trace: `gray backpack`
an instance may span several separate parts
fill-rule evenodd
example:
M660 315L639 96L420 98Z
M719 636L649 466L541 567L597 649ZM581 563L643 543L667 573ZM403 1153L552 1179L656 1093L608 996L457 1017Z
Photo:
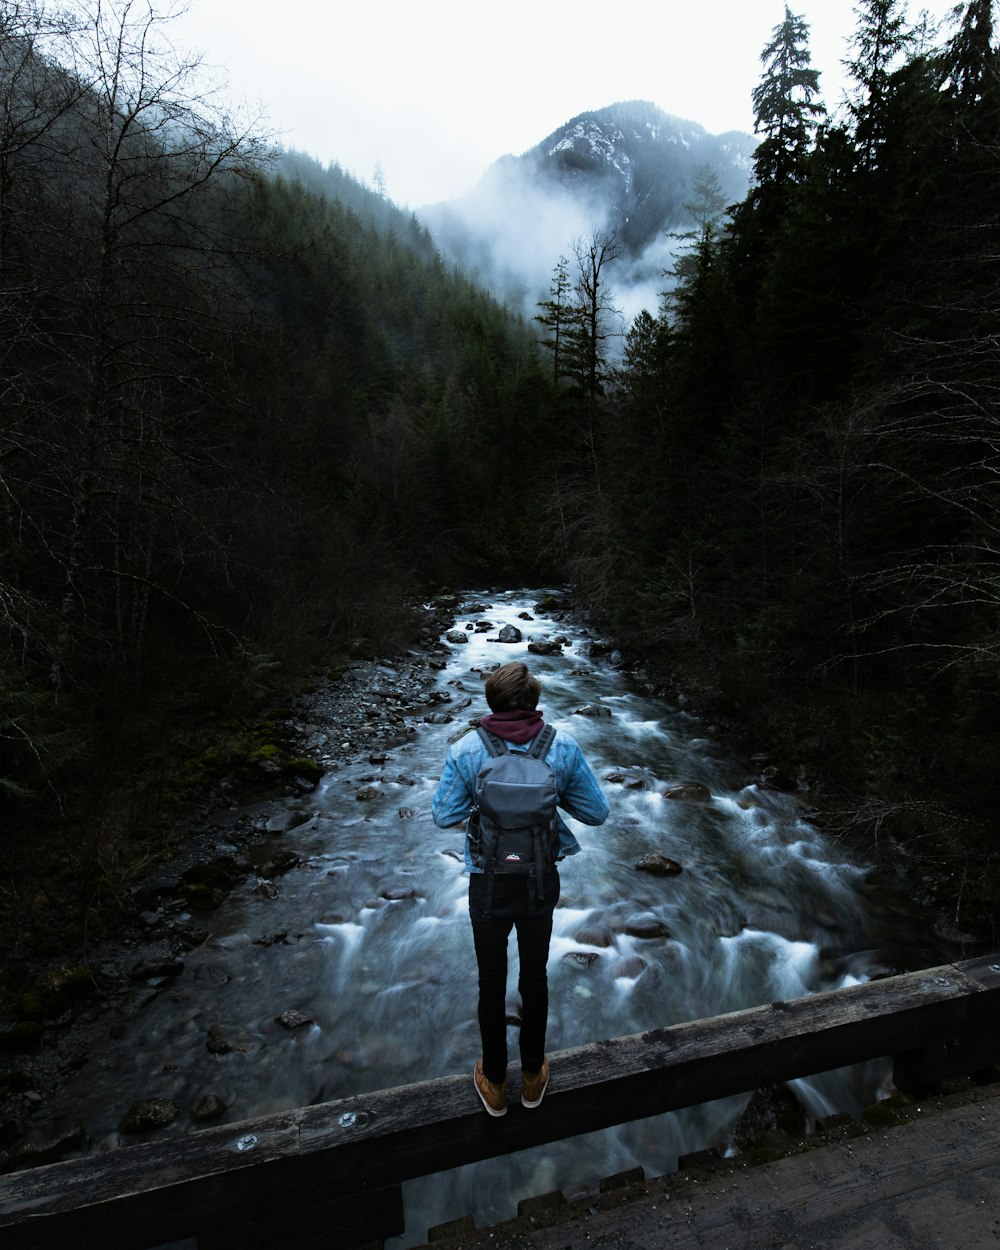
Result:
M469 842L473 864L485 872L487 880L486 911L490 910L495 875L519 875L528 877L529 907L534 908L541 904L544 894L544 878L558 857L559 847L557 807L558 793L556 776L545 758L557 732L550 726L543 726L527 752L509 750L505 741L481 727L476 729L489 753L476 778L475 801L469 828Z

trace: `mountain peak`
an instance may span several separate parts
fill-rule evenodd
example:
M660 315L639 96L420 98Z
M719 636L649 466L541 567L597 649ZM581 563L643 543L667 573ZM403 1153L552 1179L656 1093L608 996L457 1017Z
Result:
M535 300L538 289L545 290L555 259L572 251L572 242L596 229L616 232L633 275L642 272L642 280L659 288L663 269L669 266L667 234L691 225L684 205L692 200L697 179L707 166L716 176L727 203L737 202L747 194L756 140L737 132L715 137L697 123L669 115L647 100L621 101L576 115L520 156L506 155L490 166L476 187L461 199L423 210L439 247L457 263L473 269L501 298Z

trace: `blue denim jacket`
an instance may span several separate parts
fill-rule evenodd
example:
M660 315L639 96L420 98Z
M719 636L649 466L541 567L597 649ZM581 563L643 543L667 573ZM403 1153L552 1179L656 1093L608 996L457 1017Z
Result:
M569 734L559 729L546 757L555 774L559 796L559 806L571 816L585 824L596 826L602 824L610 813L608 803L576 740ZM432 817L437 826L448 829L468 819L474 801L475 781L488 753L478 733L471 730L450 747L444 769L432 803ZM575 837L560 816L559 820L560 858L577 853L581 849ZM465 848L465 867L467 872L482 872L473 866L467 838ZM509 745L510 750L528 751L529 743L522 746Z

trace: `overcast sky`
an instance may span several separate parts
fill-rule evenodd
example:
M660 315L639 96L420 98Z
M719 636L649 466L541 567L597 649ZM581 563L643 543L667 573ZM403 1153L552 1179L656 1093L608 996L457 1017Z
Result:
M648 99L668 113L701 124L712 133L753 128L750 92L761 76L760 52L784 14L784 0L431 0L217 0L192 0L189 13L173 29L173 39L227 70L232 97L263 105L283 144L338 163L369 182L379 161L390 197L411 207L460 195L472 187L489 164L505 153L520 154L578 113L628 99ZM789 6L809 22L812 59L827 107L835 107L842 95L841 61L854 26L854 0L802 0ZM952 4L934 0L927 6L935 18L951 10Z

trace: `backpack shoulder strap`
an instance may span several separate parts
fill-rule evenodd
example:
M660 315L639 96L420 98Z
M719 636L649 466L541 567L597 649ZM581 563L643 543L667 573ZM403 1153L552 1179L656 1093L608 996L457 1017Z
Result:
M491 733L481 726L477 726L476 731L484 744L489 754L496 757L502 756L507 753L507 747L503 740Z
M557 733L552 725L545 725L536 736L528 753L531 758L545 759Z

